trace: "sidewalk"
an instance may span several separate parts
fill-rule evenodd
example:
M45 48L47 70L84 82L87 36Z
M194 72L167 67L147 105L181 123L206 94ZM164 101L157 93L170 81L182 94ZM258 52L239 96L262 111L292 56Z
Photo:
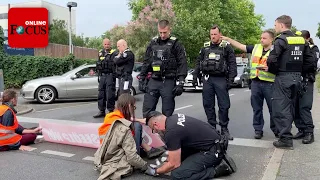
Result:
M312 112L313 119L315 127L314 133L315 135L315 142L311 144L302 144L302 140L294 140L294 150L286 150L283 155L281 163L277 176L276 180L315 180L320 179L320 132L319 128L320 122L320 95L316 87L314 91L314 96ZM293 126L293 133L297 132L296 131L294 125Z

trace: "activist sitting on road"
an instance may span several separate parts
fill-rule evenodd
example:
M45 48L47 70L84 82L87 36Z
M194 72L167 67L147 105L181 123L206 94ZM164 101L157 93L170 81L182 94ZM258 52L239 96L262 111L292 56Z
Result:
M114 112L109 113L105 116L104 123L100 126L99 131L100 143L102 144L104 137L113 123L117 120L123 118L131 121L135 118L134 111L136 107L135 104L135 98L126 92L125 94L120 95L120 96L117 102L116 108ZM148 158L150 159L159 156L165 152L165 149L157 148L150 147L149 145L143 142L142 137L142 125L138 122L133 122L131 126L132 126L131 130L134 137L135 142L137 150L137 153L141 156L140 150L142 146L143 149L146 153Z
M31 148L25 145L33 144L37 137L37 133L41 133L41 128L38 127L33 129L27 129L18 124L18 121L16 115L17 111L13 107L17 105L17 93L13 90L4 90L1 100L3 105L0 105L0 151L15 150L27 150Z
M168 161L164 163L161 167L154 168L149 165L145 173L152 176L155 176L159 174L165 174L171 171L171 179L185 179L192 180L209 179L226 175L229 175L236 171L236 166L233 160L226 154L228 143L228 135L220 135L214 127L207 123L183 114L177 114L167 117L156 111L151 111L146 116L146 123L152 130L152 131L157 133L164 132L164 137L168 152Z
M115 111L106 115L103 125L99 129L99 135L102 140L102 144L97 151L94 156L94 164L96 170L100 171L100 175L98 180L107 179L121 179L122 177L130 175L133 171L133 167L145 171L147 168L147 163L137 154L136 143L133 137L133 123L129 120L134 114L135 101L134 97L127 93L123 93L118 99Z

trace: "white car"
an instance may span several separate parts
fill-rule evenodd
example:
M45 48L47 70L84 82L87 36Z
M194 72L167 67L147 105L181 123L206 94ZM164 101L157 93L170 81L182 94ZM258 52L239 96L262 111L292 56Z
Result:
M198 78L198 84L195 88L192 83L193 79L193 74L192 74L194 70L195 69L190 69L188 72L188 73L185 79L184 88L183 86L184 90L202 90L203 86L203 83L199 81L201 80Z

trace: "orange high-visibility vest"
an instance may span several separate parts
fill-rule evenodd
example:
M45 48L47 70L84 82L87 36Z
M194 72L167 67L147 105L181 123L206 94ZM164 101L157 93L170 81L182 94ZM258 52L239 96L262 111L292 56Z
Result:
M263 50L263 46L260 44L256 44L254 47L251 58L250 78L251 79L253 79L257 77L261 80L270 82L274 82L275 76L275 75L269 72L263 71L256 68L258 66L267 66L267 59L269 55L270 51L270 50L263 56L262 57Z
M8 110L11 110L13 114L14 119L14 123L13 126L2 126L4 125L0 124L0 146L11 145L18 143L21 140L22 136L18 134L15 133L15 131L18 127L18 122L16 116L16 115L12 109L5 105L0 105L0 117L4 115L3 114Z

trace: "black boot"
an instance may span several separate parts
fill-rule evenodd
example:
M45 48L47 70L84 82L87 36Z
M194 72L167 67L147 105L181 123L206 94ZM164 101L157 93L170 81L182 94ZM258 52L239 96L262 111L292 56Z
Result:
M276 148L285 149L293 150L293 142L291 141L292 142L288 141L284 141L279 139L278 141L274 141L273 144Z
M99 113L93 116L95 118L105 117L105 112L101 112L101 110Z
M306 133L302 141L303 144L310 144L314 142L314 134L312 133Z
M227 176L233 173L232 169L231 168L225 161L226 160L222 160L220 164L219 165L215 167L215 174L214 176L215 178L223 176Z
M293 139L301 139L306 136L305 135L305 134L303 130L299 130L299 131L294 137L293 135Z
M233 138L230 134L228 128L224 127L222 127L221 130L221 135L223 135L227 136L229 140L233 140Z
M263 131L255 131L255 135L254 138L257 139L261 139L263 136Z

